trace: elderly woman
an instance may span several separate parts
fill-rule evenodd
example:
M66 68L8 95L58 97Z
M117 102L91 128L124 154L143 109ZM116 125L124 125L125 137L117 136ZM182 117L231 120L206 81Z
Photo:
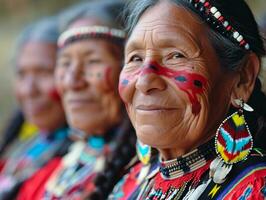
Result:
M27 28L20 38L16 56L15 93L23 114L21 118L26 121L20 120L21 125L17 139L9 147L3 158L5 162L0 175L0 199L3 199L5 195L9 193L14 188L30 176L51 158L64 152L61 151L66 144L67 131L66 122L62 105L53 80L53 75L55 67L56 55L56 43L58 36L57 25L54 18L47 18ZM32 124L38 128L33 128ZM38 134L33 134L38 130Z
M102 171L106 168L110 169L109 178L114 182L119 179L119 173L122 168L130 159L134 153L134 134L133 134L118 94L118 80L123 60L123 47L125 35L115 18L123 5L121 2L90 3L83 12L73 19L65 32L63 32L59 39L58 44L59 49L56 72L56 82L61 95L68 122L72 128L72 136L75 141L69 149L69 153L55 166L53 162L51 162L37 173L23 186L18 199L24 200L43 199L83 199L98 186L99 181L94 184L93 182L98 173ZM116 164L111 166L105 165L107 156L112 160L116 160ZM119 141L124 141L123 145L119 151L113 151ZM40 176L44 178L35 185ZM51 174L47 173L51 168L54 168Z
M159 167L143 177L143 167L135 166L131 171L116 187L109 199L232 199L263 199L266 195L265 183L266 169L265 154L256 148L256 137L266 132L266 98L261 89L261 84L257 77L261 67L260 59L265 53L262 40L258 32L257 25L249 8L243 0L143 0L134 3L128 23L129 37L125 49L125 64L120 76L119 91L140 141L145 144L155 148L159 151Z

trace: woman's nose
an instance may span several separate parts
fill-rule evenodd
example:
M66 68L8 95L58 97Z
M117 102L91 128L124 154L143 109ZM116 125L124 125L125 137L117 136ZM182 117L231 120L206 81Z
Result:
M159 75L158 70L155 65L151 64L146 64L142 69L137 79L136 85L136 89L140 90L142 93L146 94L146 95L151 93L154 91L161 91L165 90L167 86L164 79Z
M21 89L26 96L31 97L37 96L39 94L38 89L38 84L36 78L37 77L29 76L25 82L24 82L22 86L21 84Z
M66 74L65 81L65 86L70 89L75 90L80 90L88 86L88 82L86 80L85 74L83 68L80 63L76 62L70 67L69 68Z

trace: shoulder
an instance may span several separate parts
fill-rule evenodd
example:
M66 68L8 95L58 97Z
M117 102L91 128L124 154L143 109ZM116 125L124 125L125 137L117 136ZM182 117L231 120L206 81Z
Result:
M40 169L31 177L23 184L19 192L17 199L20 200L32 200L32 197L37 196L37 194L39 194L44 187L47 181L50 177L51 175L57 168L60 164L62 159L58 157L56 157L48 162L45 166Z
M253 151L247 160L238 163L234 165L227 179L224 183L220 184L215 184L212 180L204 192L202 196L205 199L218 199L229 200L233 199L248 200L254 199L259 200L263 200L266 195L266 164L266 156L262 153L258 153Z
M266 159L265 155L253 152L249 158L243 162L239 163L234 167L229 181L224 191L221 195L224 199L235 199L245 197L244 199L255 199L264 199L266 192L265 188L266 168Z

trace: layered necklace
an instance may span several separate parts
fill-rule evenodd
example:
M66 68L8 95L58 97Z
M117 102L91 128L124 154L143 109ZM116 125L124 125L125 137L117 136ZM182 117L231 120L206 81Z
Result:
M108 152L108 148L105 144L104 138L100 137L90 137L87 143L82 141L75 142L72 146L69 153L64 157L61 164L55 171L52 176L49 180L46 185L46 190L44 195L45 199L62 199L65 195L69 195L76 192L81 185L83 185L89 181L92 181L94 177L97 172L101 171L104 165L106 155Z
M214 141L212 140L199 147L191 152L172 160L164 161L160 157L160 166L159 171L147 185L145 190L143 192L140 199L152 200L167 199L171 200L172 199L183 199L181 200L190 199L194 199L190 197L194 191L195 196L196 189L199 185L203 183L203 178L206 174L209 168L210 163L216 156L214 145Z

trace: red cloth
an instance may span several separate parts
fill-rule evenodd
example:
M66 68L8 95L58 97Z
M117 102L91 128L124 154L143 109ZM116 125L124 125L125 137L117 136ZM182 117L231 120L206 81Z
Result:
M23 184L20 190L18 195L17 200L41 200L44 194L45 186L47 182L52 174L60 164L62 159L58 157L57 157L48 162L46 165L39 170L30 178Z
M259 170L246 176L235 186L230 189L233 190L223 197L224 200L238 199L249 200L265 200L266 190L266 168Z

